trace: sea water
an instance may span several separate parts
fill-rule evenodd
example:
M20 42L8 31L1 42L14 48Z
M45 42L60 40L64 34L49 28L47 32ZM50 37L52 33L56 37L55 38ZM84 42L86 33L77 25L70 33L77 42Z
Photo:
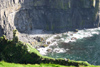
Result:
M77 35L74 36L74 34L73 34L74 38L76 36L76 37L78 37L75 41L71 41L67 42L65 41L69 41L65 39L67 39L71 36L65 35L61 37L63 38L60 38L64 41L60 41L56 42L59 44L57 45L52 46L49 48L52 48L52 51L47 53L46 56L52 57L55 58L65 58L78 61L86 61L90 63L91 64L96 65L100 65L100 30L96 29L98 30L94 29L96 30L91 29L93 30L86 30L88 31L84 30L83 29L84 33L82 31L79 33L78 34L80 35L75 36ZM61 50L64 52L59 52L59 50ZM59 48L58 49L58 50L55 49ZM97 33L99 34L96 34Z

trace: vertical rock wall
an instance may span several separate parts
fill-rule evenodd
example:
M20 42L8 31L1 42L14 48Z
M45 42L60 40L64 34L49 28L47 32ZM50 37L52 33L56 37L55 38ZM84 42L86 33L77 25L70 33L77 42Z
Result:
M70 30L78 29L89 28L93 28L98 26L98 10L99 0L33 0L29 1L25 0L20 11L17 13L15 17L16 17L15 22L14 22L16 27L20 32L24 32L24 33L28 31L30 31L36 29L41 29L57 32L62 32ZM20 24L21 22L21 26L19 26Z
M6 35L8 38L12 38L12 31L17 28L15 26L14 24L14 20L16 13L20 10L21 6L22 5L20 4L24 2L21 0L21 1L20 3L20 0L0 0L0 14L1 12L0 17L0 28L1 30L0 35L2 35L2 33Z
M98 8L99 10L99 0L0 0L0 31L3 31L3 33L0 33L0 35L4 33L5 34L10 37L9 34L13 34L10 32L14 29L18 29L19 32L23 33L27 33L35 29L42 29L57 32L62 32L70 30L78 29L89 28L98 27L99 25L98 20L99 22Z

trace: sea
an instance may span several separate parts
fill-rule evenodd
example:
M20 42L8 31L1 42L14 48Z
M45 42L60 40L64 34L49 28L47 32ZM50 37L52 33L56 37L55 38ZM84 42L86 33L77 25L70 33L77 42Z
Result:
M48 53L44 56L48 56L54 58L64 58L72 60L81 61L86 61L91 64L94 65L100 65L100 28L96 28L92 29L88 29L80 30L80 31L76 33L74 32L70 32L70 30L68 34L68 31L66 34L62 34L62 36L58 38L61 40L57 41L57 44L59 45L54 45L49 47L53 49L52 50L51 52L46 52ZM63 51L61 52L60 50L62 49ZM75 37L72 39L70 38ZM70 39L72 40L67 40Z

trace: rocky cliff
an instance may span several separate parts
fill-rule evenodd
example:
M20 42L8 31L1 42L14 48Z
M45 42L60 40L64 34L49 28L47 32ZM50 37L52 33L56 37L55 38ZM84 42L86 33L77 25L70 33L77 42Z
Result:
M51 31L58 32L62 32L70 30L80 29L89 28L98 27L99 25L99 18L98 14L99 8L99 0L0 0L0 31L0 35L4 34L10 37L10 35L8 35L13 33L11 32L13 29L17 29L19 32L24 33L29 33L29 31L31 31L35 29L41 29Z

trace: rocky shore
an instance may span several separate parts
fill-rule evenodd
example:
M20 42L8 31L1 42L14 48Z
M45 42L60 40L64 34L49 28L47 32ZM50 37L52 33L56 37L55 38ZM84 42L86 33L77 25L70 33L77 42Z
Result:
M26 34L22 34L22 32L20 35L20 32L18 36L19 40L21 40L22 41L30 44L37 49L40 53L40 54L45 55L49 52L53 52L62 53L66 52L68 49L66 49L60 48L60 47L52 49L52 46L56 46L57 47L57 45L60 45L58 44L62 42L63 43L75 42L77 39L81 39L91 37L95 34L97 35L100 34L99 30L100 32L100 28L90 28L92 29L87 29L74 31L70 31L63 33L56 34L52 34L52 32L48 32L48 35L47 33L46 35L47 31L46 33L42 31L44 30L36 30L35 33L29 34L30 35Z
M45 55L49 52L63 53L67 51L69 49L66 49L58 47L56 46L59 45L59 43L62 43L60 42L65 43L74 42L78 39L81 39L91 37L94 35L99 35L100 34L99 30L100 32L100 28L93 28L95 29L91 28L91 29L79 30L76 32L71 31L59 34L53 34L46 39L44 43L45 43L46 46L38 46L36 49L41 53L39 54ZM52 46L55 46L58 48L52 48Z
M4 36L0 37L0 61L2 61L2 60L10 63L14 63L27 64L41 64L42 63L47 64L51 63L52 64L58 64L66 66L76 66L74 67L81 66L91 66L88 62L84 61L75 61L67 59L56 59L44 56L43 56L34 48L29 44L21 42L21 40L20 42L18 38L16 41L17 35L18 34L14 34L18 32L14 31L13 34L14 38L13 36L13 40L9 40L5 37L7 36L2 35Z

